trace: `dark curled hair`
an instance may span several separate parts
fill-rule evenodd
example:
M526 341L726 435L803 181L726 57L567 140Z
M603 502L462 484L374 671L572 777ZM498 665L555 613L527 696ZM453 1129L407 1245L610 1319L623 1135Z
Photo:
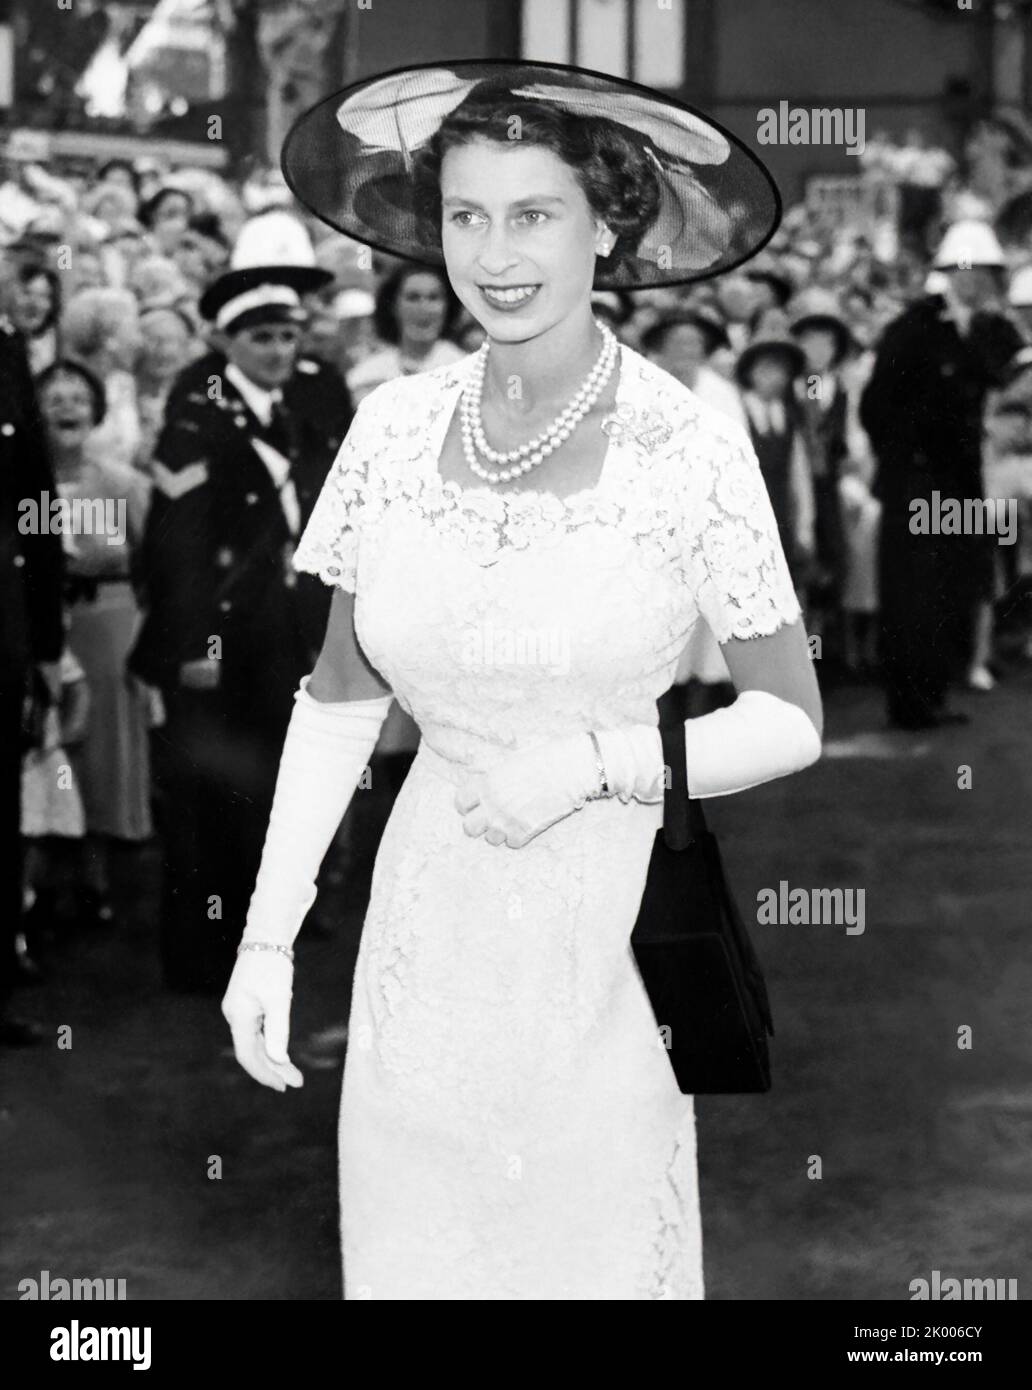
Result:
M434 248L440 249L441 208L440 173L444 154L479 137L504 145L523 144L549 148L573 170L592 210L618 236L613 251L603 262L608 279L616 277L625 259L635 256L640 239L658 215L661 195L659 181L640 140L608 118L575 115L551 104L517 97L506 89L484 85L477 88L447 117L426 147L413 160L416 211L421 233Z
M396 346L400 343L401 337L397 317L397 302L406 281L416 275L428 275L434 277L440 284L445 304L445 309L441 337L453 340L462 311L462 307L443 270L437 267L412 264L404 264L393 269L381 283L376 292L373 320L374 331L381 341Z
M57 358L35 377L35 388L37 399L41 398L45 388L53 379L67 376L78 377L87 387L91 399L93 422L96 427L104 418L107 410L106 392L103 385L97 376L83 364L72 358Z
M18 266L16 277L21 286L28 286L34 279L41 278L47 281L51 296L51 305L41 330L46 332L54 325L60 316L62 304L62 289L60 277L57 271L45 263L35 260L30 260Z

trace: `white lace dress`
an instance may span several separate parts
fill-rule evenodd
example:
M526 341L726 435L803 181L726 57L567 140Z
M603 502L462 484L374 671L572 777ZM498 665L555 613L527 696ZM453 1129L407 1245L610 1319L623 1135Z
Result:
M625 345L606 459L598 485L561 501L547 493L511 494L441 482L437 458L473 359L384 385L363 401L300 544L294 564L356 594L356 629L363 649L422 731L420 749L381 840L355 974L340 1118L340 1189L345 1298L383 1300L686 1300L704 1297L693 1100L679 1092L628 944L662 806L594 800L517 850L466 836L453 801L457 779L518 749L579 731L657 721L656 699L671 685L679 654L701 612L720 641L771 633L800 614L759 467L744 431Z

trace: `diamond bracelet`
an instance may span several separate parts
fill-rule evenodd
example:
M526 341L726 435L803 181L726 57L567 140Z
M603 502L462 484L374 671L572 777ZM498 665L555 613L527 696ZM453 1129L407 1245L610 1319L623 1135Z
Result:
M588 797L589 800L600 799L610 796L610 789L608 783L601 747L594 731L587 731L593 745L596 759L596 764L599 775L600 790Z
M294 959L294 952L292 948L280 944L259 942L242 942L237 949L237 955L246 950L273 951L283 954L292 964Z

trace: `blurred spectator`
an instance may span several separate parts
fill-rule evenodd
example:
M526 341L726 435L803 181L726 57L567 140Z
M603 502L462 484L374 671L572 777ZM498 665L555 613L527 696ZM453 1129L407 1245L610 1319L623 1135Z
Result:
M133 375L140 344L140 332L136 300L130 291L109 288L78 291L68 302L61 320L59 333L62 353L84 365L103 385L107 401L107 410L102 422L92 431L86 450L95 460L130 466L136 461L142 441Z
M25 528L22 523L26 500L45 506L55 487L22 337L9 321L0 319L0 844L4 866L0 904L0 1046L19 1046L41 1041L41 1032L11 1015L8 1001L22 974L17 945L22 929L23 889L21 823L22 752L41 743L46 707L60 696L59 662L64 644L61 607L62 554L59 536L39 526Z
M87 446L105 416L103 383L79 362L59 358L41 376L36 384L54 466L58 494L68 503L79 502L83 524L64 529L68 648L84 670L92 708L83 742L73 755L85 811L87 838L78 905L80 917L98 921L110 920L108 842L111 838L139 842L152 836L147 731L153 698L127 670L126 659L141 619L130 579L132 550L142 534L150 489L140 473L111 459L91 457Z
M779 315L769 315L759 326L755 338L738 359L736 374L741 388L751 436L770 497L788 565L802 602L814 552L814 506L813 485L794 388L795 381L805 367L805 357L799 345L788 335L787 326Z
M195 354L196 342L193 323L185 311L172 304L158 302L142 305L139 316L140 344L136 363L135 396L140 428L140 443L136 457L139 466L145 469L149 466L162 422L165 407L172 384Z
M185 190L172 185L164 185L140 206L139 219L148 232L154 249L160 254L172 256L188 227L194 212L194 200Z
M459 319L461 306L443 272L436 269L406 265L393 270L377 291L374 318L375 332L384 347L358 364L348 375L347 383L356 407L374 387L399 376L432 369L461 359L465 354L450 338Z
M57 324L61 309L61 288L59 275L47 265L31 261L19 266L14 276L10 298L10 313L12 321L24 336L31 371L36 374L53 361L57 353Z

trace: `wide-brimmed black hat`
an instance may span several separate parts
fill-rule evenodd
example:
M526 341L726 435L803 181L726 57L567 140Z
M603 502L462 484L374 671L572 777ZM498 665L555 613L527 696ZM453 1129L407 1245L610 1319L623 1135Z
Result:
M694 327L703 337L707 357L720 348L730 347L730 341L725 327L719 319L699 309L686 306L663 313L656 320L641 336L642 347L649 352L661 344L670 330L683 325Z
M734 366L734 375L741 386L748 386L748 376L761 357L781 357L792 376L797 378L807 365L807 356L796 341L776 330L769 332L762 332L742 350Z
M836 345L836 363L841 362L856 347L856 339L850 327L841 314L834 296L822 290L811 289L799 295L793 305L794 311L790 326L791 333L797 338L808 331L818 330L828 332L834 337Z
M765 284L771 289L775 296L779 307L784 307L792 297L794 287L790 278L785 274L766 267L762 268L751 268L745 272L747 278L753 282Z
M503 60L458 60L407 67L370 77L323 100L296 121L284 143L281 168L293 193L315 216L350 237L407 260L443 266L439 237L420 214L412 166L446 119L460 110L503 110L533 102L614 127L638 143L659 181L659 210L634 247L624 247L611 263L598 258L594 288L625 289L681 284L719 274L741 264L764 246L781 220L781 199L770 173L746 145L706 115L648 87L601 73L560 64Z

